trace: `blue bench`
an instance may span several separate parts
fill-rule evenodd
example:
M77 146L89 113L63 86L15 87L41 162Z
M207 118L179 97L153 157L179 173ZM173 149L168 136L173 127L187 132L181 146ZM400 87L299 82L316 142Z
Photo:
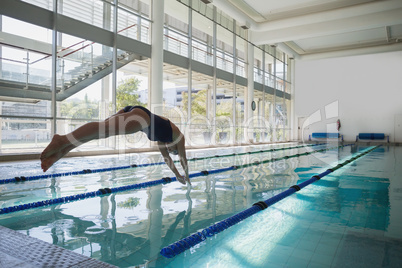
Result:
M343 140L343 135L342 135L339 133L332 133L322 132L324 133L318 132L320 133L312 133L309 137L310 142L312 138L319 138L332 139L336 139L341 138L342 142Z
M384 133L358 133L360 134L356 136L356 143L359 140L384 140L387 136L387 141L389 144L389 135L385 135Z

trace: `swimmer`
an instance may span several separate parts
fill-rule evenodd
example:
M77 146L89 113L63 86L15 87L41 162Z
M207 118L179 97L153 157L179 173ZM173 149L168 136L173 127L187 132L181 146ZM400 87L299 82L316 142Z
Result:
M40 155L41 167L45 173L52 165L72 150L82 144L93 140L117 135L132 134L140 131L144 132L150 141L157 141L159 150L168 166L176 176L177 180L183 184L190 183L185 147L185 141L184 136L176 125L166 118L154 114L144 107L140 106L127 106L102 122L90 122L65 135L61 135L55 134L50 143ZM169 153L178 155L185 174L184 176L179 173Z

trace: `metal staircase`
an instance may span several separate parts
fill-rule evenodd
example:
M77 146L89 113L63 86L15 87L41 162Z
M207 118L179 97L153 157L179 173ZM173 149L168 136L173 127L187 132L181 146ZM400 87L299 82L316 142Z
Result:
M112 73L113 67L113 61L101 56L93 57L90 62L84 62L73 69L61 74L62 80L58 76L56 91L56 101L62 101L95 82ZM1 96L20 98L24 98L40 100L51 100L52 96L51 87L51 81L49 78L45 79L37 75L30 75L28 82L21 79L24 75L12 69L12 64L6 64L2 63L2 74L0 77L0 88ZM117 68L120 68L133 61L137 60L141 60L141 56L128 52L121 52L117 58Z

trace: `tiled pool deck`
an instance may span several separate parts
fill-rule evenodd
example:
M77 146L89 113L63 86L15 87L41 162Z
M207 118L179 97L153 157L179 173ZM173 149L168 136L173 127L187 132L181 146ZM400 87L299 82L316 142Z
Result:
M23 234L7 228L0 226L0 268L8 268L17 267L22 268L35 267L52 267L63 268L72 267L77 268L81 267L89 268L91 267L102 268L117 267L112 265L93 259L60 247L56 246L35 238Z

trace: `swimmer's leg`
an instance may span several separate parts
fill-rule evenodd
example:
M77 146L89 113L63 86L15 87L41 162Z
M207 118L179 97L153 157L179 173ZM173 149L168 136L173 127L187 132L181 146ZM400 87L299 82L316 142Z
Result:
M96 139L105 138L116 135L135 133L149 126L150 122L150 118L145 112L140 109L133 109L132 111L114 116L113 117L101 122L94 122L88 123L78 128L72 132L66 135L55 135L50 143L41 154L41 166L44 171L48 170L52 165L69 152L82 144Z

